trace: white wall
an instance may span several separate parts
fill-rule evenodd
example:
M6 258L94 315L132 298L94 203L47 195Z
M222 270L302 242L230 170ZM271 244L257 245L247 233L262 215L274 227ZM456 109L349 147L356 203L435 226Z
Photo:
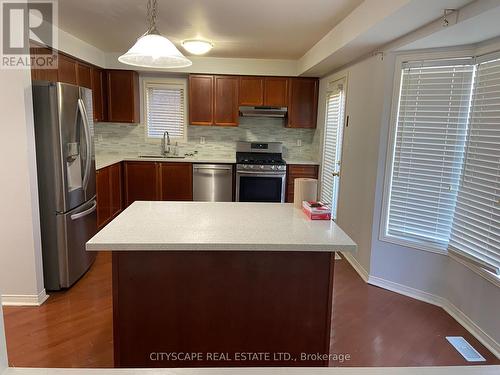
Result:
M374 205L374 196L377 173L378 143L374 141L379 139L381 112L384 98L380 93L380 88L384 83L384 64L380 57L374 56L349 68L322 79L320 83L319 121L318 128L322 132L325 115L326 97L325 93L328 83L347 76L346 116L349 116L349 125L344 130L338 213L338 224L358 245L358 252L353 255L356 260L365 270L369 272L370 265L372 221Z
M2 208L0 212L0 237L2 241L2 247L0 253L0 289L3 294L3 303L35 304L44 300L43 276L42 266L38 203L35 150L31 90L31 78L29 70L0 70L0 80L2 87L0 94L0 124L2 124L2 135L0 139L0 153L3 161L0 165Z
M0 374L2 374L4 370L8 367L7 352L6 341L5 336L4 325L2 307L1 300L1 296L0 298Z
M390 126L396 58L395 54L385 54L383 61L378 57L371 57L321 80L320 109L323 104L327 82L344 76L348 76L346 114L350 116L349 127L345 132L339 206L339 225L359 244L359 252L351 260L368 282L442 306L456 319L493 351L500 356L500 288L471 269L445 254L439 254L392 244L379 240L386 158ZM319 129L324 125L324 108L319 117Z
M129 66L118 61L119 53L107 53L105 57L106 61L105 67L109 69L134 69L143 72L166 72L174 74L186 73L226 74L249 75L295 76L298 75L296 60L261 59L245 58L223 58L196 56L188 56L193 64L189 67L177 69L168 69L140 68Z

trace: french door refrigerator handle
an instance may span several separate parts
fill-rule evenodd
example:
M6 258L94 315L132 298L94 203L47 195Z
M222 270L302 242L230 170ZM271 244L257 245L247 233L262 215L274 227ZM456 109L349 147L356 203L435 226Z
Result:
M96 210L97 206L97 201L96 203L95 199L91 207L88 209L79 213L74 214L69 217L74 221L86 216L92 213Z
M86 158L85 173L83 179L83 185L85 191L88 186L91 169L91 154L92 150L91 149L91 142L90 129L87 114L83 100L80 97L78 100L78 107L83 121L84 133L86 141Z

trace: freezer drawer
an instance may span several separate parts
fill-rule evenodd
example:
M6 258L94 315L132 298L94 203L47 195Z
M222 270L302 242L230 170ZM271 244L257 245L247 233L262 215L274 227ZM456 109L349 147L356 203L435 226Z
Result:
M85 244L97 231L96 199L94 198L77 208L64 214L58 214L56 219L58 236L59 280L59 288L68 288L78 280L89 268L95 259L96 253L85 251Z
M233 195L233 166L228 164L193 164L193 201L219 202L231 202Z

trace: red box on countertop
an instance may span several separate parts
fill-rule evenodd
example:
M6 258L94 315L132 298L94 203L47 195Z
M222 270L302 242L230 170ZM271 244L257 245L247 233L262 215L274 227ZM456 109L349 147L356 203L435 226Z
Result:
M309 201L303 201L302 208L303 212L307 215L310 220L331 220L331 207L321 202Z

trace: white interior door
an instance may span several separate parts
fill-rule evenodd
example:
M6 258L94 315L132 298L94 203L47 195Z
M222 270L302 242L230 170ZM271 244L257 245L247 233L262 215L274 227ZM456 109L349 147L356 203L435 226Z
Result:
M326 111L325 128L321 180L321 202L332 204L332 219L335 220L337 216L337 212L340 176L341 164L342 147L343 129L345 113L345 81L344 79L330 83L331 90L327 93L326 100Z

